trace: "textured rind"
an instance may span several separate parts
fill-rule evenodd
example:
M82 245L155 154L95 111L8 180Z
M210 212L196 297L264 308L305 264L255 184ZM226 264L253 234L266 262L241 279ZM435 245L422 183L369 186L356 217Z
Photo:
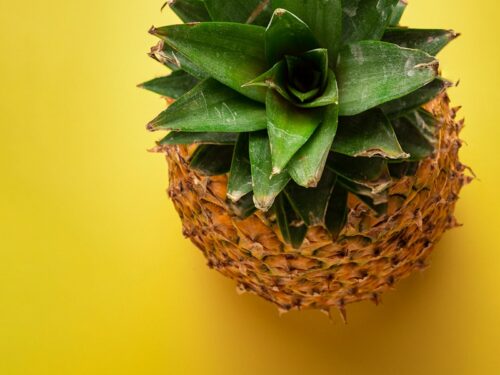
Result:
M424 269L434 246L446 230L457 226L453 213L461 187L472 179L465 174L466 167L459 162L458 153L461 146L459 135L463 122L455 122L456 110L450 109L448 96L444 93L424 107L439 119L439 135L435 155L421 162L416 175L398 180L390 190L388 214L379 218L364 204L355 197L350 195L348 223L336 242L332 242L326 230L321 227L310 227L305 241L301 249L294 249L282 241L274 216L258 212L242 221L228 211L225 201L227 176L204 177L189 169L188 160L196 146L169 146L161 148L167 155L170 181L169 194L183 222L183 232L203 253L208 260L208 265L237 282L239 291L255 293L277 305L281 311L312 308L328 311L333 307L343 312L346 304L370 299L377 303L380 294L393 287L396 282L415 271Z

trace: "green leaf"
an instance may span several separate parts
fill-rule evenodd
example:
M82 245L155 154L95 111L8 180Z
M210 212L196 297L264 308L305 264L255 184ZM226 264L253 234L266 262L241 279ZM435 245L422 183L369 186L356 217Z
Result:
M282 191L289 181L290 177L286 171L280 174L271 177L272 167L271 151L268 137L266 132L255 132L250 134L249 150L251 166L253 190L254 192L254 202L257 208L263 211L267 211L272 205L277 195Z
M352 157L337 153L330 153L328 160L328 164L331 169L340 175L352 181L376 181L386 174L388 164L387 160L379 157Z
M416 161L421 160L429 156L431 156L434 151L434 147L420 131L407 119L401 118L392 121L395 132L402 147L410 156L409 161Z
M307 25L295 15L283 9L276 9L273 14L271 21L265 32L265 48L267 60L270 64L274 64L282 59L286 55L299 55L314 49L319 48L319 44Z
M394 7L399 0L342 0L343 12L342 40L343 44L347 44L367 40L380 40L383 34L385 29L388 25L393 12Z
M327 208L336 180L336 174L329 170L325 170L321 179L316 188L305 188L293 183L289 183L285 190L285 192L291 204L294 209L308 226L320 225L324 225Z
M231 201L236 202L244 196L252 191L252 182L251 169L249 157L249 137L248 133L241 133L239 136L235 147L231 165L231 169L229 177L227 196Z
M326 108L323 120L321 124L305 145L298 151L290 162L288 168L289 173L295 182L301 186L306 187L316 187L323 173L326 161L335 136L337 131L338 119L338 106L331 105Z
M332 148L333 151L346 155L356 157L373 157L377 156L390 159L403 159L408 157L399 144L393 129L387 117L378 109L374 109L363 113L357 116L341 118L340 124Z
M265 57L264 40L265 28L258 26L230 23L209 22L196 24L168 26L151 30L152 34L159 37L176 50L180 52L209 75L217 80L248 97L261 102L265 101L265 89L260 87L243 87L241 86L264 72L268 67Z
M175 51L168 45L163 42L165 41L160 41L156 46L152 47L149 56L154 59L163 64L173 71L183 70L192 76L198 79L203 79L208 78L208 75L179 52Z
M273 90L269 90L267 95L266 108L268 123L267 127L269 136L272 154L272 175L280 174L293 156L307 141L321 122L323 118L323 110L319 109L303 109L295 106Z
M342 7L341 0L272 0L273 9L282 8L287 10L294 14L308 25L320 46L327 49L331 66L334 66L337 56L342 29Z
M437 140L437 128L438 122L434 116L423 108L419 108L419 109L406 113L403 117L410 121L414 126L430 143L435 144Z
M249 87L253 86L270 88L275 90L286 99L292 102L294 101L293 97L288 93L287 86L287 69L286 62L283 60L274 65L273 67L259 76L248 82L243 85L244 87L248 86Z
M254 204L253 195L252 193L248 193L243 197L236 202L233 202L229 200L226 203L230 211L241 219L245 219L252 215L257 209Z
M180 145L203 144L233 145L236 143L238 137L238 133L226 133L208 132L202 133L180 132L170 132L169 134L160 141L159 140L159 145Z
M193 155L190 162L190 168L195 170L199 173L206 176L212 176L221 175L229 172L231 165L231 156L233 152L234 146L200 145Z
M158 78L142 83L139 87L170 98L177 99L193 88L200 81L183 71L174 71L168 76Z
M407 4L408 6L407 0L399 0L397 4L394 6L389 23L390 26L397 26L400 22L405 10L406 10Z
M391 117L398 117L427 103L433 99L452 85L449 81L444 80L440 78L437 78L425 86L405 96L383 104L380 107L387 116Z
M320 92L320 88L315 88L311 90L306 92L302 92L298 90L292 86L289 86L288 88L291 94L302 103L313 98L315 96Z
M389 28L385 32L383 38L384 41L396 44L402 47L421 50L433 56L435 56L449 43L460 35L452 30L428 29Z
M198 22L209 21L211 20L206 8L203 0L170 0L163 6L169 5L170 7L183 22Z
M367 158L365 157L351 157L336 153L330 153L327 163L328 168L340 176L346 179L362 186L371 189L372 194L377 194L389 188L392 184L392 180L389 172L387 159L376 157Z
M343 49L340 53L336 72L339 91L340 109L340 116L349 116L358 114L383 103L407 95L432 81L437 76L438 62L432 56L420 51L402 48L394 44L383 42L365 41L352 44Z
M265 109L262 105L246 98L233 90L212 79L207 79L183 96L147 125L150 131L163 130L172 130L194 132L246 132L259 130L267 128L267 121Z
M342 185L337 182L334 187L329 203L325 219L326 228L327 228L335 241L338 238L347 221L348 213L348 192Z
M302 244L307 233L307 226L303 224L298 224L299 219L290 204L285 194L280 194L277 198L274 207L279 228L284 240L298 250Z
M232 22L254 24L263 26L267 26L272 14L271 8L269 5L269 0L204 0L209 13L214 21Z
M432 155L435 151L437 140L437 136L436 121L432 115L423 109L419 109L409 113L402 117L393 120L393 126L399 141L403 149L411 155L409 160L414 161L421 160Z

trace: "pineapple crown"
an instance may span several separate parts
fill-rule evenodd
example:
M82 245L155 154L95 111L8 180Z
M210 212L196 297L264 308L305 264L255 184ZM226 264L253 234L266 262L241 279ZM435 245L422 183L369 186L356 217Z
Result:
M174 103L147 125L149 130L170 130L159 145L200 144L190 160L190 167L205 175L228 174L228 205L242 219L257 210L274 210L283 238L296 247L301 245L309 226L324 225L336 239L346 224L348 195L352 194L380 215L387 209L387 192L394 179L415 173L419 161L431 155L435 150L436 120L422 106L444 91L451 83L439 77L438 62L434 56L458 35L452 31L402 28L398 25L407 3L401 0L171 0L167 3L185 24L150 29L150 33L160 38L160 43L152 48L150 55L174 71L170 75L146 82L140 86L169 98Z

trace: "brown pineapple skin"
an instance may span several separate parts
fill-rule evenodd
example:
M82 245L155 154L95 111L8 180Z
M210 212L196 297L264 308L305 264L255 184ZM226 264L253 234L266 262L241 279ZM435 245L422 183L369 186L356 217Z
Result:
M459 135L464 121L455 121L456 110L450 108L448 95L444 94L424 106L439 119L439 140L434 155L421 162L415 176L400 178L390 189L388 214L379 218L364 204L352 195L349 199L348 223L337 240L333 242L324 227L310 227L301 249L294 249L283 241L272 215L259 212L243 220L231 214L225 203L227 176L205 177L189 169L188 160L196 146L169 146L162 149L167 155L170 185L168 191L182 220L184 234L201 250L208 261L208 265L237 282L238 291L254 293L275 304L283 312L295 309L320 309L329 312L331 308L338 308L342 313L346 304L367 300L378 301L380 294L392 288L400 280L415 271L424 269L433 248L445 231L458 225L453 214L461 187L472 179L465 174L466 167L460 163L458 153L461 146Z

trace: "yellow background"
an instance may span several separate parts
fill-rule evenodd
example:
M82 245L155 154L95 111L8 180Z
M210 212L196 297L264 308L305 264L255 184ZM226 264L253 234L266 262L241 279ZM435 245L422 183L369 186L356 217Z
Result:
M233 282L206 268L202 255L181 234L181 224L165 193L167 178L163 157L145 152L160 135L147 133L143 125L162 109L164 102L152 94L135 88L135 84L166 72L144 54L156 40L147 34L148 27L175 22L171 12L160 13L161 0L15 1L0 0L0 56L0 375L181 374L500 374L500 271L498 173L500 91L497 1L423 0L411 2L404 20L413 26L455 28L464 34L440 55L445 75L462 83L450 91L454 104L465 106L460 115L466 117L462 160L473 167L480 179L464 190L456 213L465 226L447 234L437 248L430 269L401 283L396 291L386 295L380 307L365 303L348 307L349 324L344 327L336 316L333 323L319 312L291 313L280 318L274 307L252 295L237 296Z

